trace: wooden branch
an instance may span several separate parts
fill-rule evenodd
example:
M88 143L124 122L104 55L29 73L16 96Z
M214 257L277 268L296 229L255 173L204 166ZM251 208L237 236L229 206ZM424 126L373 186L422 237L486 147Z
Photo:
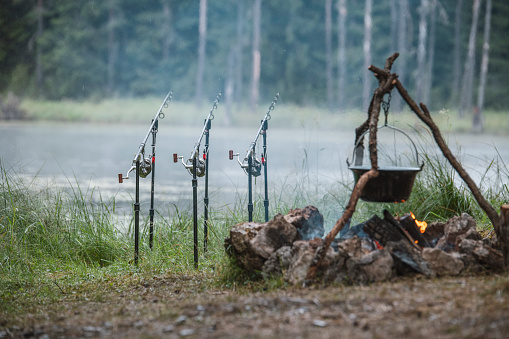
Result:
M396 53L387 59L385 68L378 77L379 85L373 95L368 112L368 120L359 127L356 131L356 143L361 133L357 134L363 128L365 132L365 126L368 121L369 132L369 150L371 165L371 169L360 177L355 185L346 208L342 216L337 221L332 229L326 236L322 244L318 247L307 274L306 283L313 281L319 268L332 241L343 228L346 223L351 217L355 211L357 203L365 186L370 179L378 176L377 137L377 128L381 105L384 95L391 92L394 87L397 75L389 72L392 64L399 54ZM367 69L373 70L377 67L371 66Z
M333 228L326 236L322 244L318 247L310 267L308 270L306 278L306 284L312 282L315 278L319 267L332 241L343 228L346 223L352 216L355 210L362 191L370 179L375 177L379 174L378 170L372 168L367 172L361 175L354 187L348 203L343 214L336 222Z
M501 249L504 257L504 267L507 269L509 266L509 204L505 204L501 206L501 210L499 218L499 225L494 228L497 235L498 240L501 245Z
M500 219L496 211L490 203L486 200L473 180L454 156L447 145L438 127L434 122L429 111L425 105L421 103L419 108L413 99L409 95L399 80L396 80L396 87L403 98L414 112L430 129L436 142L443 154L467 185L479 205L485 212L491 221L496 231L496 229Z

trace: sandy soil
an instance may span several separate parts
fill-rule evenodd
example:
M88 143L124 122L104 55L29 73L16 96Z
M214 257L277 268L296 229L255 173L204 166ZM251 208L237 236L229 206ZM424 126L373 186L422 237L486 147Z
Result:
M227 289L212 287L210 278L203 276L158 276L134 280L121 285L116 282L104 282L78 286L72 290L62 290L61 297L45 302L23 305L16 314L0 312L0 338L84 338L95 337L128 338L186 337L195 338L393 338L507 338L509 334L509 274L485 276L436 278L409 277L367 286L339 286L289 287L265 291L260 287L249 287Z

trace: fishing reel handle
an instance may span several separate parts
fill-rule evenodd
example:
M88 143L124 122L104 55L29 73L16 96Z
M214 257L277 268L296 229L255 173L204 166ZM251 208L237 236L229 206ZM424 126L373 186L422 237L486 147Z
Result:
M233 150L229 150L229 160L233 160L234 157L237 157L237 160L242 169L246 169L248 166L248 164L244 164L244 163L240 161L239 154L240 153L234 153Z
M192 165L187 165L183 160L184 157L182 156L178 156L177 153L174 153L173 156L173 162L176 163L177 163L179 159L180 159L182 163L186 169L192 168Z

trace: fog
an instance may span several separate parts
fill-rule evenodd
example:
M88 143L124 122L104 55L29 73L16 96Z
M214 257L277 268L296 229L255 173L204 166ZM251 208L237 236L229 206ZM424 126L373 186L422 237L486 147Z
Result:
M125 175L131 166L133 158L150 125L109 125L58 123L9 123L0 125L0 156L4 169L12 171L34 185L58 186L69 192L70 187L79 188L86 196L93 195L95 200L107 201L115 196L118 214L130 220L135 192L135 172L131 172L130 178L122 183L118 183L118 173ZM354 131L345 129L333 130L316 127L304 127L291 129L273 128L269 126L267 137L269 199L272 213L276 213L274 198L287 193L286 188L300 187L314 191L317 201L305 201L302 205L315 205L320 210L332 207L321 206L320 195L344 186L352 188L353 180L345 161L352 156ZM164 119L159 125L156 147L155 196L157 213L168 216L176 205L183 211L192 211L192 194L191 177L181 162L173 163L173 152L188 159L202 129L201 125L182 127L168 125ZM232 207L240 201L247 201L248 178L235 159L229 160L227 151L231 150L243 156L256 135L259 125L252 128L230 128L212 125L210 130L209 173L210 208L219 210L226 206ZM447 138L450 147L461 160L471 176L479 183L492 159L509 165L509 137L501 136L460 134L448 134ZM140 179L141 215L147 217L150 204L150 176ZM326 225L332 224L341 214L348 195L348 191L333 202L332 213L326 214ZM254 181L255 198L263 193L263 174ZM204 178L198 178L198 197L201 206L203 198ZM151 135L145 147L145 157L151 153ZM256 147L258 158L263 150L261 137ZM205 144L203 139L200 150L200 155ZM247 221L247 205L244 217Z

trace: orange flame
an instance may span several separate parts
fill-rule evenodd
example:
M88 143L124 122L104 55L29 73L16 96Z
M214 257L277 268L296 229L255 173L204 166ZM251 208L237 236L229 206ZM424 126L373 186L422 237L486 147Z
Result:
M410 213L411 217L413 218L416 224L420 229L420 232L423 233L424 233L427 227L427 222L425 221L420 221L416 219L415 215L411 212Z

